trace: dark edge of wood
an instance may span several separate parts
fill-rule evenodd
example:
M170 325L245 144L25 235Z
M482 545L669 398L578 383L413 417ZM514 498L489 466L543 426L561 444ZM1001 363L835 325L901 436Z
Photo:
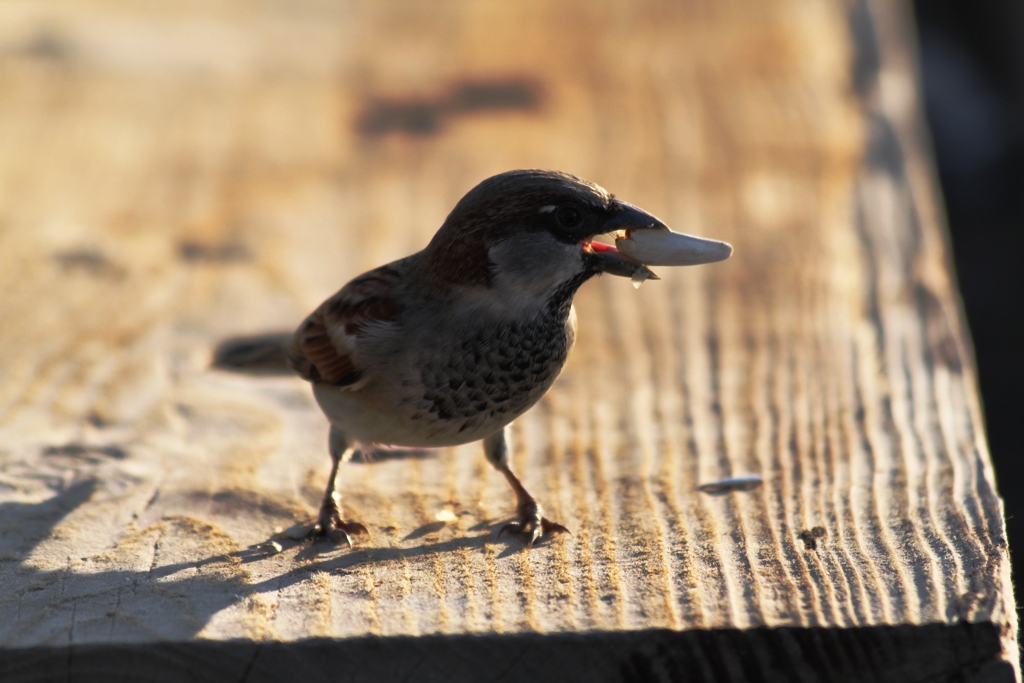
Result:
M914 277L914 295L920 309L937 320L932 347L924 361L930 365L944 362L952 371L969 373L973 392L978 392L974 351L963 305L959 299L956 274L927 121L923 109L923 89L918 61L918 37L911 3L880 0L849 0L847 7L853 51L852 85L867 126L865 151L857 184L874 172L885 176L904 193L906 216L913 248L905 267L915 269L922 242L922 231L929 222L941 241L943 265L953 301L945 293L931 291L932 283ZM983 505L975 511L974 533L987 560L983 572L971 573L968 597L982 583L992 591L985 600L1002 602L1004 607L988 604L989 617L1001 622L999 629L1003 650L1000 657L1013 672L1011 680L1019 680L1017 626L1013 595L1004 595L1001 591L1011 591L1003 505L994 484L990 462L975 462L979 475L976 493ZM914 107L900 109L881 95L879 79L886 69L909 69L914 80ZM854 199L858 235L866 243L873 239L863 218L867 209ZM968 416L968 431L980 427L973 414ZM987 447L976 453L977 458L988 461Z
M295 642L195 641L172 643L94 644L0 650L0 680L12 683L59 681L78 683L133 681L256 682L294 680L310 683L333 681L434 681L511 683L515 682L566 681L641 683L651 681L733 682L787 681L927 683L940 681L999 683L1015 681L1013 666L1003 660L999 627L988 622L848 628L765 628L674 632L666 630L548 634L371 637L344 640L314 639ZM857 661L855 668L842 664Z

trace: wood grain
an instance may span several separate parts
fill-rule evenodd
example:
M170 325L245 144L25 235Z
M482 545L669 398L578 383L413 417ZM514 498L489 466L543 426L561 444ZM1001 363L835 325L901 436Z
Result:
M172 4L45 0L0 6L0 551L0 668L3 680L273 680L299 670L306 680L483 680L1017 680L1016 624L1002 514L984 438L971 351L959 305L920 116L909 21L898 3L795 1L429 3L218 0ZM485 463L478 445L348 465L340 475L348 509L373 535L350 552L291 541L312 518L328 471L325 424L304 382L290 376L248 376L210 369L212 351L225 337L288 330L351 276L422 247L460 196L487 175L517 167L559 168L592 179L679 229L733 242L735 257L718 266L658 270L663 279L635 290L621 278L603 278L580 291L578 346L552 392L513 427L514 464L548 511L574 530L529 552L496 534L513 505L504 480ZM763 476L762 487L719 496L697 493L700 484L747 473Z

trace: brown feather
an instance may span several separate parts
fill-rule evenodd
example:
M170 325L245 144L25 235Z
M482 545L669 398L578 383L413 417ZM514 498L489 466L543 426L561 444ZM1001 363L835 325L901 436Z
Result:
M343 330L344 334L358 339L371 324L392 321L403 309L394 296L394 291L401 281L403 260L370 271L352 280L337 293L322 303L300 326L294 335L288 356L289 364L300 376L314 383L323 383L339 386L350 386L362 379L362 372L353 358L351 349L340 347L332 338L331 330Z

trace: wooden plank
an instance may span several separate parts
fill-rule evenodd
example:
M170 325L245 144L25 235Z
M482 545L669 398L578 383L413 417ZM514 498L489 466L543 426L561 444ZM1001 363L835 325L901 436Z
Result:
M306 680L444 677L454 680L673 680L682 671L698 680L1016 680L1016 626L1001 510L984 441L974 373L920 126L908 24L899 6L881 2L494 3L264 3L224 0L169 5L49 0L0 6L0 285L0 586L0 667L4 680L268 679L301 669ZM717 267L671 270L637 291L619 278L590 283L578 296L579 344L553 391L514 427L516 466L549 511L574 531L530 551L494 534L511 512L511 497L474 444L418 458L385 457L344 469L347 508L373 535L350 552L283 540L284 552L268 555L258 545L311 519L327 474L326 425L304 383L293 377L253 377L209 369L211 352L227 336L288 329L351 275L422 247L460 195L489 174L517 167L556 167L594 180L683 230L731 241L737 254ZM763 487L721 497L696 492L699 484L746 472L763 475Z

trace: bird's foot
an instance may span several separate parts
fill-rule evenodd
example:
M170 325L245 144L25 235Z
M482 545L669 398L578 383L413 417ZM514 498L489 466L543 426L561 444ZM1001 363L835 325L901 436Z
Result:
M543 516L541 507L536 501L530 500L519 505L517 512L519 516L517 520L504 525L499 532L499 536L507 533L526 537L527 548L532 548L535 542L545 535L550 535L556 533L571 533L565 526L549 520Z
M324 505L321 509L318 521L307 534L307 538L314 541L326 539L338 544L345 543L350 549L353 545L351 535L369 535L368 531L364 525L358 522L346 521L341 518L339 508L335 505Z

